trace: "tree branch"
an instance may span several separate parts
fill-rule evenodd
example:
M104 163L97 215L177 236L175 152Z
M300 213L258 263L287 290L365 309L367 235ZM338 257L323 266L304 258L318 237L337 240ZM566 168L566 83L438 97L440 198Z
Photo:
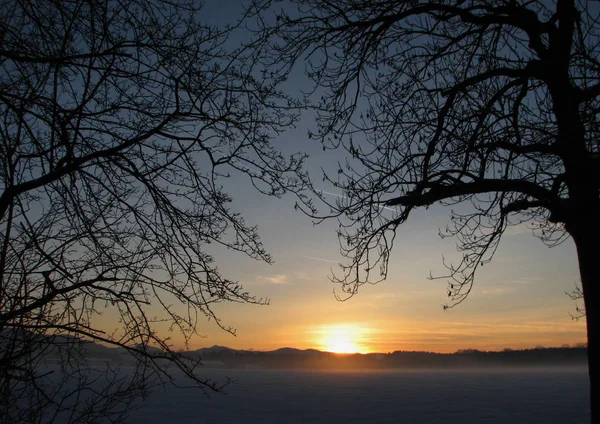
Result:
M439 184L435 182L429 182L424 187L420 187L406 194L387 201L385 206L427 206L446 199L450 199L454 197L478 194L489 192L497 192L504 193L515 192L530 196L536 199L550 203L555 200L551 192L534 183L522 180L486 179L468 183L458 183L446 185ZM424 189L429 191L423 192Z

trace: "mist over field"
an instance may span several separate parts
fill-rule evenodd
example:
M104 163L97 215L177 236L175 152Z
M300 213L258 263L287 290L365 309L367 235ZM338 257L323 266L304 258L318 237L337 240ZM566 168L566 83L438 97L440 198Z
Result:
M559 368L516 368L492 370L374 371L329 371L243 370L207 370L207 375L219 380L230 377L238 380L228 387L225 395L213 394L208 397L201 395L198 391L172 388L156 391L133 413L128 422L133 424L172 423L393 423L495 424L568 423L574 424L589 422L588 393L590 387L585 367Z

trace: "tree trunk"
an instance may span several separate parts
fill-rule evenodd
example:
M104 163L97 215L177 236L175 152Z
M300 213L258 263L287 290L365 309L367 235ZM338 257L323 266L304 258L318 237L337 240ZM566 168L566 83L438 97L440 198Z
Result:
M598 313L599 289L598 281L599 269L598 265L600 258L596 251L600 242L600 215L587 213L589 219L580 216L574 229L567 227L574 240L577 251L586 316L588 347L588 356L590 391L590 400L591 420L592 424L600 422L600 412L594 405L594 399L599 399L598 386L599 382L598 375L598 364L595 358L599 351L598 344Z

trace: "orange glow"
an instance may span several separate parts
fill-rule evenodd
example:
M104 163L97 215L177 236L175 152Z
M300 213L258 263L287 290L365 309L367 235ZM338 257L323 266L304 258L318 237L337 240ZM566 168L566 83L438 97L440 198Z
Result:
M339 324L337 325L329 325L320 327L316 329L317 338L316 342L321 350L337 353L366 353L370 350L363 344L365 336L368 331L367 329L349 324Z

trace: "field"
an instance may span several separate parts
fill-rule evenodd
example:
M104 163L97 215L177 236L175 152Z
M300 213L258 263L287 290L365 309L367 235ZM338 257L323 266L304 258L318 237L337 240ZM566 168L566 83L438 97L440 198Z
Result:
M178 389L158 390L132 414L128 422L137 424L168 423L416 423L472 424L565 423L573 424L589 422L587 369L583 368L512 369L449 371L386 371L368 372L334 371L330 372L247 370L206 370L206 374L219 380L228 376L239 380L227 388L227 395L213 394L208 398L192 390Z

